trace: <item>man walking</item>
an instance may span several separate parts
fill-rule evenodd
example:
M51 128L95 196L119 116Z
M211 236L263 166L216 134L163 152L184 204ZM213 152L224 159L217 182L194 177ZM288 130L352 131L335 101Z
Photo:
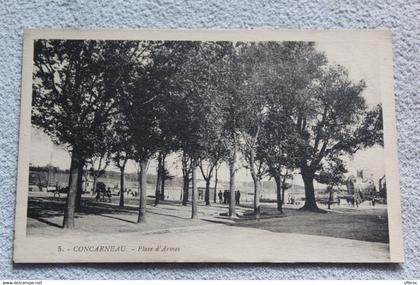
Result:
M241 195L239 190L238 189L235 193L235 199L236 205L239 205L240 203L240 197Z

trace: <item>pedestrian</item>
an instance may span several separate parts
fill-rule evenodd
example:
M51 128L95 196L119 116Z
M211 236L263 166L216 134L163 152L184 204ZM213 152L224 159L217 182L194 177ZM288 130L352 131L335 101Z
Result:
M53 197L54 198L55 198L57 194L58 198L60 198L60 187L58 183L59 182L56 182L56 186Z
M356 192L353 197L353 202L354 200L353 205L354 208L354 203L358 209L359 203L359 197L358 192Z
M101 192L101 188L96 185L95 190L96 195L95 199L97 203L100 199Z
M108 187L106 191L106 195L108 199L109 203L111 203L111 193L112 193L110 189L110 187Z
M372 201L372 206L375 206L375 198L373 198Z
M228 192L227 190L224 190L223 195L223 203L226 204L227 204L227 202L228 196L227 198L228 194L227 196Z
M221 190L219 190L218 195L219 200L219 204L222 204L223 202L223 194Z
M239 190L237 191L236 191L235 195L235 199L236 205L239 205L240 203L240 197L241 195Z

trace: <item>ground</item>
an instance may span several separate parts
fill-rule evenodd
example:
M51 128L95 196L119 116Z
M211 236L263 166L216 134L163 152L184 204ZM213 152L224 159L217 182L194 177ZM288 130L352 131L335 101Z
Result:
M118 208L118 197L114 197L111 203L95 201L93 197L86 195L83 199L82 209L76 219L76 229L72 231L61 229L65 199L52 197L50 193L31 193L29 198L27 236L41 238L61 237L64 230L67 236L97 238L96 240L106 239L107 235L141 237L143 242L147 240L154 243L177 240L177 244L190 249L196 247L195 253L200 252L202 245L207 243L225 253L229 253L229 257L222 255L224 259L245 260L252 251L254 256L262 256L258 260L275 261L279 259L278 253L288 253L281 260L297 261L301 259L310 262L313 254L317 253L317 262L321 254L325 260L356 261L386 261L389 257L387 216L385 204L373 207L365 203L358 208L353 208L347 205L335 206L326 213L312 213L298 210L298 206L285 205L283 214L278 214L274 203L263 203L263 216L258 221L253 218L251 205L245 204L237 207L238 217L232 220L226 216L228 209L227 205L214 204L211 206L199 205L199 219L191 220L191 206L182 206L179 201L163 201L156 208L151 197L148 202L146 223L137 224L138 199L132 198L126 200L126 207ZM220 259L220 251L204 252L207 257L216 260Z

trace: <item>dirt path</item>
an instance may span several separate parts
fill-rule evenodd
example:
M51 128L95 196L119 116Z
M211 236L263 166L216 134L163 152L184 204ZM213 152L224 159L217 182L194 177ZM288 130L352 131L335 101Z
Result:
M279 215L266 204L263 219L257 221L246 215L250 208L238 207L239 218L233 221L220 214L226 213L228 207L224 205L205 206L199 205L199 220L190 220L191 211L190 206L182 207L177 203L166 201L157 207L147 206L147 223L137 224L137 205L128 204L122 209L111 203L97 203L86 199L82 212L77 215L75 230L61 229L63 201L39 196L30 198L30 207L27 232L30 249L42 263L42 258L51 258L54 254L49 255L44 252L37 253L36 245L50 244L54 240L68 249L62 254L68 254L76 260L82 259L88 262L102 262L111 256L113 261L129 262L134 261L174 262L187 260L197 262L213 261L242 262L299 262L385 262L389 260L389 245L383 242L374 242L376 237L370 230L378 232L378 229L371 225L381 219L386 211L380 208L352 209L343 208L326 214L314 214L286 207L284 216ZM97 245L116 245L126 245L128 251L124 254L102 253L90 255L78 251L78 247ZM152 249L169 249L164 254L153 251L144 251L139 248ZM372 241L356 240L363 236L374 239ZM29 250L24 247L18 250Z

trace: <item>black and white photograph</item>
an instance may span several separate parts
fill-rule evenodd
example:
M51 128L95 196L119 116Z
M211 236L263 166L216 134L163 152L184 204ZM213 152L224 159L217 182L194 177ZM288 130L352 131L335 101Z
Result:
M115 30L102 31L50 30L26 30L25 37L15 236L14 261L26 263L65 262L295 262L379 263L403 261L398 166L396 144L392 65L391 34L385 31L167 31Z

